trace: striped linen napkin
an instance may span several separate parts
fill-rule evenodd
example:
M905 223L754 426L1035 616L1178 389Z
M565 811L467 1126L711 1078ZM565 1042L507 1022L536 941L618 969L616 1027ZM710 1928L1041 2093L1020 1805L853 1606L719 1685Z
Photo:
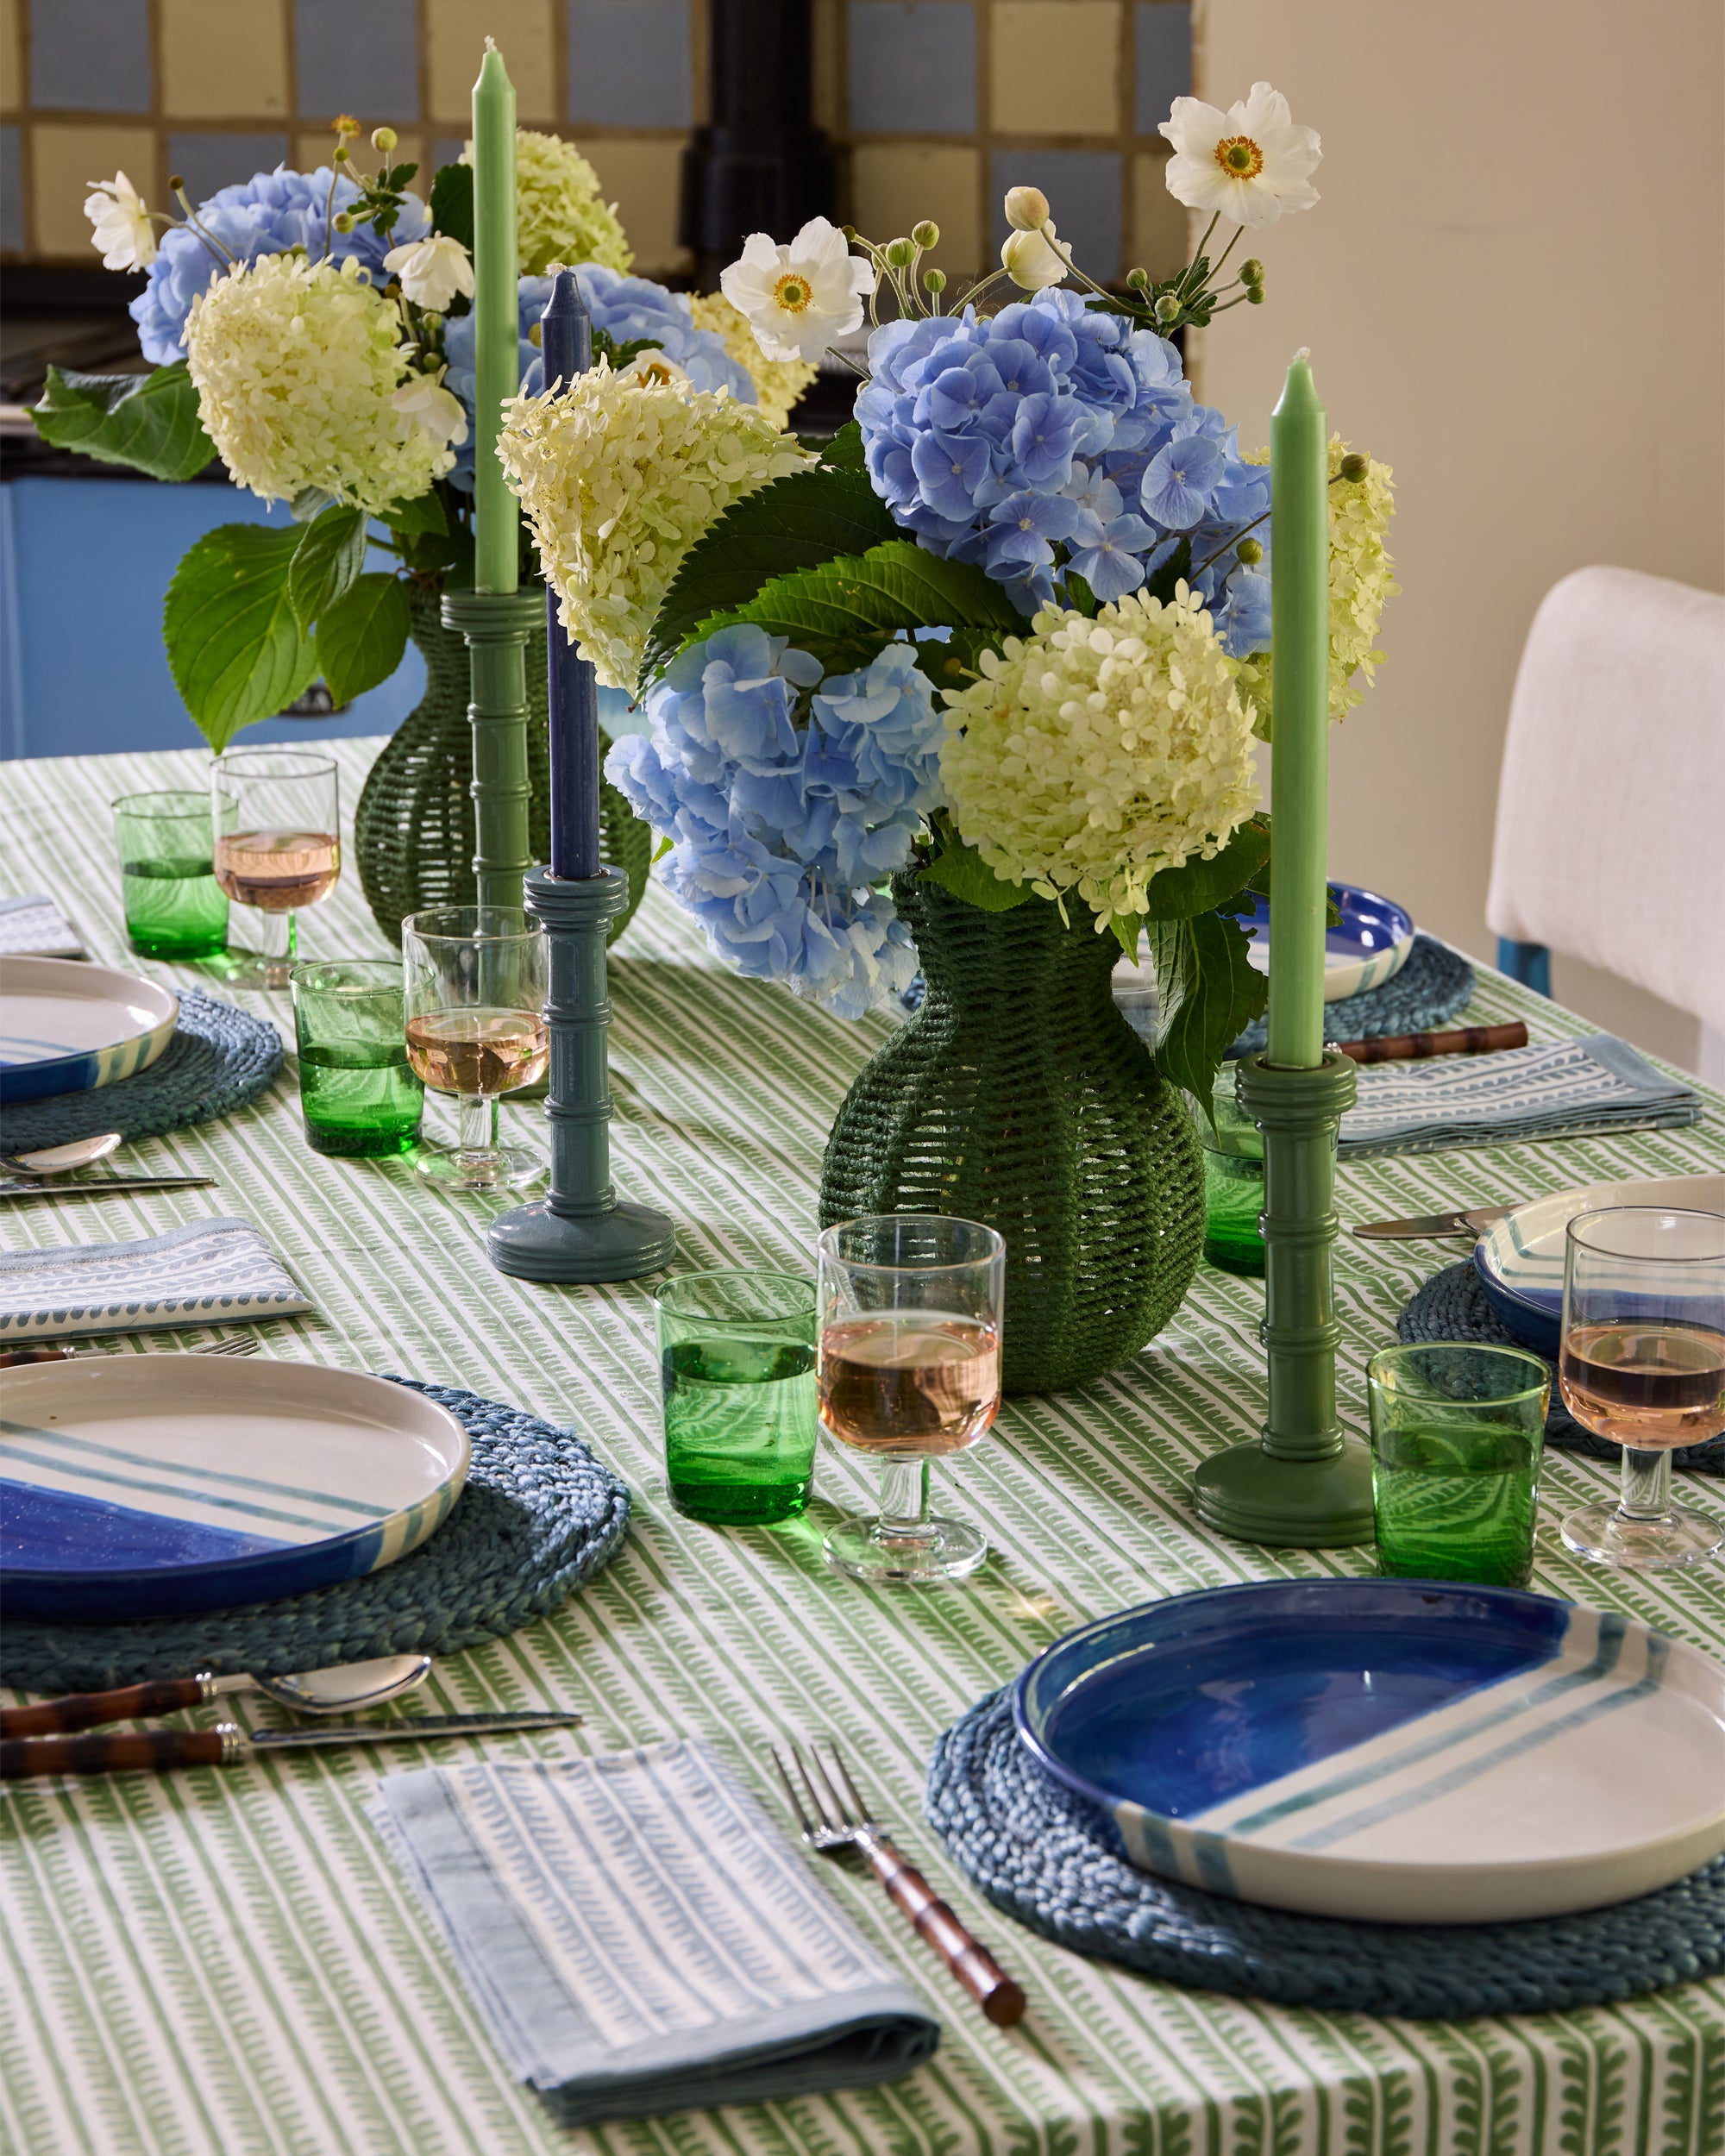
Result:
M0 956L85 956L85 946L54 899L45 893L0 898Z
M1705 1111L1698 1094L1680 1081L1665 1076L1621 1038L1603 1034L1475 1056L1455 1056L1420 1062L1366 1066L1358 1072L1357 1103L1342 1119L1338 1151L1340 1158L1426 1152L1464 1147L1608 1134L1617 1131L1679 1126L1700 1121Z
M419 1770L386 1777L368 1814L445 1939L483 2020L515 2076L540 2091L561 2124L579 2126L725 2103L754 2103L897 2079L932 2055L940 2026L918 1996L896 1978L831 1902L758 1804L706 1746L686 1739L584 1759Z
M193 1222L152 1238L0 1251L0 1349L35 1338L260 1319L314 1309L259 1231L243 1219L220 1217Z

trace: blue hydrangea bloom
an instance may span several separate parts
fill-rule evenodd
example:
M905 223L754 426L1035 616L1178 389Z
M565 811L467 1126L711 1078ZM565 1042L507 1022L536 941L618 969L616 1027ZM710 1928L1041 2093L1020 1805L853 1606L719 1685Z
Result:
M647 699L652 731L618 742L606 770L640 815L674 842L657 874L680 902L700 921L714 950L748 976L778 980L841 1015L855 1017L900 994L916 969L914 949L888 896L873 887L907 862L915 834L941 800L938 754L944 726L910 642L891 642L863 669L824 679L813 657L752 624L734 624L680 655Z
M718 333L694 326L687 299L647 279L624 275L598 264L577 266L576 278L594 325L618 345L649 341L687 373L698 391L728 390L739 402L757 402L753 379L730 354ZM469 418L469 433L449 476L454 486L472 491L474 453L473 427L476 391L474 326L472 313L449 320L445 332L446 385L460 398ZM549 277L524 277L519 280L518 298L520 385L529 394L538 395L544 388L543 360L532 336L551 293Z
M393 247L417 240L430 228L426 207L411 194L405 198L394 232L384 238L368 223L348 234L329 232L331 167L304 174L283 167L221 190L198 209L198 221L242 263L300 246L312 260L357 259L381 284L383 258ZM229 262L187 225L165 231L145 289L130 304L144 356L154 365L171 364L183 358L183 331L193 298L230 266ZM357 185L345 175L336 180L332 207L337 214L357 196Z

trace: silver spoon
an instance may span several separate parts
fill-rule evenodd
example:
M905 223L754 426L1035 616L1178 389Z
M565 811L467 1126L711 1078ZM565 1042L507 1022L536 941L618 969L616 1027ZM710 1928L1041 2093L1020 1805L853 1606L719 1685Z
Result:
M238 1674L218 1677L207 1674L180 1680L163 1680L50 1700L25 1708L0 1709L0 1738L64 1733L114 1720L137 1719L209 1703L216 1698L252 1692L261 1693L298 1713L320 1715L367 1709L401 1696L422 1684L431 1671L432 1658L424 1654L403 1654L273 1677Z
M123 1141L118 1131L101 1133L60 1145L30 1150L14 1155L0 1153L0 1167L10 1172L34 1176L60 1175L86 1167L114 1153Z

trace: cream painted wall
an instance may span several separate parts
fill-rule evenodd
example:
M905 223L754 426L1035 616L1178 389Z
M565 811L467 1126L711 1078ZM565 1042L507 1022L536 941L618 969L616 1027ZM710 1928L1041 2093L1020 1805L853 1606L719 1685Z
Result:
M1289 355L1307 343L1333 426L1395 467L1399 502L1390 540L1404 593L1387 611L1377 686L1333 739L1331 869L1399 897L1433 931L1489 956L1484 912L1502 736L1520 648L1539 599L1565 573L1590 562L1614 563L1716 589L1725 581L1725 165L1720 116L1725 10L1710 0L1200 0L1195 11L1195 92L1223 108L1268 78L1323 138L1319 206L1247 242L1267 265L1267 303L1233 312L1205 335L1194 362L1201 396L1239 423L1242 443L1262 442ZM1693 1068L1697 1025L1637 990L1559 959L1554 987L1575 1007Z

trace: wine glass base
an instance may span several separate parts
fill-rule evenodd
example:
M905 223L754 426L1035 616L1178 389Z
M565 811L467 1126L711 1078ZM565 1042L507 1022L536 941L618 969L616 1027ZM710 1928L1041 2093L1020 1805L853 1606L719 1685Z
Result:
M415 1156L416 1172L428 1182L446 1191L473 1194L499 1193L505 1190L529 1187L543 1180L547 1172L543 1159L522 1149L501 1147L482 1155L464 1153L456 1148L424 1149Z
M880 1518L861 1517L844 1520L826 1533L823 1545L828 1564L854 1578L878 1585L933 1586L965 1578L982 1564L988 1552L986 1537L968 1524L944 1517L929 1517L919 1522L896 1522Z
M242 989L285 991L291 987L292 959L267 959L257 954L231 950L227 955L228 962L223 970L223 985Z
M1696 1511L1675 1507L1660 1519L1641 1521L1627 1519L1615 1505L1602 1504L1578 1509L1564 1517L1560 1529L1562 1541L1572 1553L1593 1564L1634 1570L1677 1569L1708 1561L1725 1551L1725 1527Z

